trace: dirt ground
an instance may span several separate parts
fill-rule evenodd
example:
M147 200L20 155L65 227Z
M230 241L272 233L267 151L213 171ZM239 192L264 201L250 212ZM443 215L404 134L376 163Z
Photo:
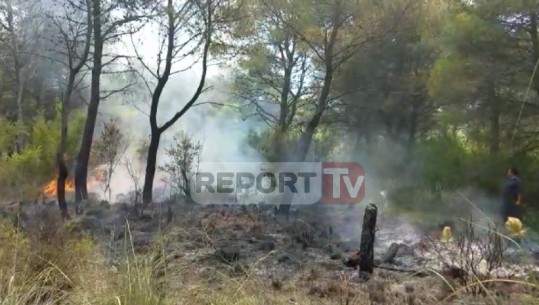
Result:
M361 278L357 270L343 264L358 251L363 208L357 207L332 208L315 206L298 209L288 218L273 213L273 209L252 209L230 206L206 206L179 204L157 205L146 211L144 217L135 217L131 206L124 204L95 204L85 208L83 215L74 217L69 224L72 228L92 234L98 240L112 268L122 260L128 248L138 255L148 255L156 252L165 257L166 267L167 291L178 296L178 304L191 304L187 300L198 300L198 304L438 304L442 302L446 304L533 304L537 288L532 285L494 282L482 284L480 289L460 289L458 281L437 272L421 269L421 256L417 250L422 244L422 238L431 229L434 233L437 228L418 228L395 217L379 215L377 237L375 248L375 261L379 264L392 243L403 244L390 264L380 265L368 279ZM23 219L28 227L37 210L32 208Z

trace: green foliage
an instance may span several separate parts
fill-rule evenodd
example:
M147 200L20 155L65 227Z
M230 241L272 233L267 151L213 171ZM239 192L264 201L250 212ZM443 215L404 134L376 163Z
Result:
M16 138L19 133L24 131L24 127L19 124L15 122L10 121L3 117L0 117L0 124L2 131L0 134L0 151L5 152L10 149L12 144L15 142Z
M11 157L5 158L1 161L0 166L2 169L2 179L7 187L6 191L14 191L17 198L34 198L39 194L41 184L39 180L35 179L35 177L43 177L43 169L50 168L41 157L43 154L39 146L34 148L29 148L20 153L14 153Z
M108 197L109 202L111 201L112 193L110 186L114 172L125 154L131 141L122 133L117 119L114 118L104 123L101 132L92 147L91 158L93 165L101 167L103 175L98 175L97 180L102 183L104 192Z
M470 159L470 155L466 150L462 142L454 138L444 137L440 137L423 142L418 145L416 158L421 161L419 165L422 179L433 186L442 185L448 188L459 186L463 179L462 177L466 170Z
M481 94L484 89L481 84L506 68L502 65L490 65L489 62L495 57L503 56L503 46L506 42L502 29L487 20L482 19L478 15L467 12L460 12L446 23L437 42L443 46L442 50L443 54L435 63L431 79L429 81L430 92L433 96L449 98L453 100L462 99L468 97L476 97Z
M364 163L378 179L399 179L402 194L398 195L402 201L441 203L440 190L452 191L470 187L479 189L489 195L498 196L506 169L512 165L520 168L526 185L525 196L531 203L539 194L533 187L539 180L534 175L539 169L537 114L536 106L539 83L529 79L537 57L531 19L537 7L524 1L413 1L382 1L374 5L368 1L346 3L347 16L357 24L347 23L337 40L343 47L354 34L358 42L367 36L373 40L360 46L350 60L340 65L329 95L339 97L326 111L310 148L323 159L332 159L342 146L349 146L347 134L352 134L358 138L353 158ZM316 55L323 55L325 32L331 30L330 12L335 9L335 2L289 1L276 1L264 6L253 0L249 9L257 19L246 24L240 36L247 46L236 80L236 91L263 106L269 101L278 107L284 72L278 47L285 37L301 36L300 43L309 60L309 80L319 79L307 85L314 93L308 92L298 108L294 121L299 128L282 132L274 121L269 120L270 129L249 133L249 144L257 149L269 160L283 159L283 147L293 154L298 134L313 113L313 105L322 81L324 69ZM272 18L271 12L286 12L287 23L279 18ZM325 124L326 120L332 123L334 118L343 125ZM370 30L357 31L356 25ZM359 10L364 18L355 19ZM297 74L292 83L299 84ZM346 127L344 133L335 126Z
M270 159L271 153L269 152L272 145L273 144L268 141L270 134L271 133L267 130L261 131L263 132L258 132L254 130L249 130L248 136L247 139L247 143L249 146L254 148L262 154L266 159Z
M250 130L248 136L247 145L259 151L265 159L271 162L282 162L291 158L297 151L300 134L289 130L288 132L283 132L276 128L259 131Z
M533 236L536 240L539 239L539 213L537 210L533 210L528 207L528 213L525 214L523 218L523 223L532 230L532 234L536 234Z
M189 183L194 174L198 171L198 166L200 159L200 155L202 152L202 144L199 142L194 142L192 138L183 132L182 132L174 136L173 142L170 147L166 148L165 153L169 160L164 164L165 165L158 167L169 175L168 181L172 190L173 196L184 196L190 200L190 185Z
M515 167L521 170L523 179L527 186L539 182L539 178L535 177L534 173L539 169L535 156L528 154L515 155L510 153L489 154L485 149L474 148L471 142L461 138L444 136L429 139L418 144L414 151L414 162L412 166L416 168L416 173L419 178L417 182L421 185L428 185L431 190L438 190L442 188L448 190L453 190L470 187L477 187L491 194L498 194L501 184L509 167ZM539 194L534 188L526 188L525 195L530 200Z
M56 177L56 156L60 135L60 108L57 107L57 112L55 118L47 120L43 114L38 114L31 123L24 127L20 127L13 123L0 124L0 135L1 149L5 152L14 145L16 138L16 133L21 130L28 135L28 142L25 148L19 152L14 152L10 155L6 153L0 158L0 183L2 187L0 193L7 198L18 200L36 199L44 184ZM80 113L74 113L71 118L68 130L67 153L67 162L73 162L84 124L84 116ZM9 122L4 118L0 118L1 121Z
M320 160L324 159L331 160L336 160L335 158L338 154L342 148L338 145L343 142L338 140L341 140L336 134L334 130L328 126L323 126L318 127L317 131L313 137L312 149L314 154L316 158Z

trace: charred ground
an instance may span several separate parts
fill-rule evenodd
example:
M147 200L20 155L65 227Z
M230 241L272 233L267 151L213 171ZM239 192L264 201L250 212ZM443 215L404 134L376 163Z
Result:
M101 276L125 273L128 265L143 264L136 276L145 291L149 291L163 304L436 304L448 297L447 304L460 304L464 302L478 304L508 304L528 304L526 300L533 297L537 264L530 252L506 253L503 264L504 273L496 273L489 279L511 279L515 281L526 281L528 285L501 282L485 283L486 288L453 293L463 286L460 277L441 264L442 260L435 250L433 240L440 236L439 226L421 226L391 215L381 215L378 220L375 248L375 260L377 267L369 281L361 280L351 261L359 250L359 231L356 235L353 228L360 228L364 210L360 207L330 207L318 205L300 208L288 220L283 216L274 214L272 208L260 209L237 206L203 206L191 204L167 203L157 204L146 210L142 218L127 204L94 203L88 206L83 214L65 223L57 216L57 206L26 206L18 223L33 246L31 251L37 251L49 244L56 249L63 246L54 244L60 238L69 242L69 236L78 241L88 239ZM63 287L57 293L67 300L77 298L80 287ZM77 262L84 266L89 263L84 256ZM94 272L89 272L87 280L93 281ZM455 237L462 233L455 227ZM64 255L74 250L66 247Z

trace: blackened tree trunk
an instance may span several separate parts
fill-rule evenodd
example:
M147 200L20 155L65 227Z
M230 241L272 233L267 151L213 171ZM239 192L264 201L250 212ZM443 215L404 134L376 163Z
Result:
M68 176L68 169L66 165L65 158L60 149L57 155L58 170L57 189L57 195L59 207L63 218L67 219L69 216L67 204L65 197L65 183Z
M68 107L70 98L74 84L74 76L73 71L71 69L65 95L62 100L61 121L61 130L60 141L57 154L57 159L58 175L56 189L57 187L57 199L62 216L65 219L69 217L68 212L67 204L65 196L65 183L69 175L69 171L66 164L65 157L67 143L68 123Z
M57 153L57 161L58 175L56 189L57 187L57 199L62 215L64 219L69 217L68 213L67 204L65 197L65 183L69 175L69 171L66 164L65 157L67 143L68 123L68 107L70 98L74 84L74 74L70 66L70 73L65 95L62 100L61 121L61 128L60 141Z
M365 211L363 222L361 235L360 250L360 266L359 270L360 274L364 272L372 274L374 267L374 250L375 232L377 217L377 209L376 205L372 204L368 204Z
M61 120L61 130L60 141L57 156L58 175L57 184L57 200L63 217L68 219L69 215L65 195L65 183L69 175L69 171L66 164L65 155L67 147L68 125L68 113L72 94L74 90L76 78L82 68L86 63L89 53L92 34L92 19L91 0L86 0L87 18L87 22L88 28L85 36L84 45L84 49L80 55L77 54L78 43L76 42L78 37L69 37L67 32L63 29L59 29L65 39L64 42L67 50L70 55L68 59L68 66L69 70L68 81L62 101Z
M322 111L318 111L309 122L306 127L305 130L300 137L299 142L299 150L298 155L294 157L295 161L305 161L307 158L312 141L313 138L322 116Z
M166 53L164 61L164 70L161 74L151 73L157 76L157 83L152 95L150 114L151 139L148 149L147 161L145 177L145 182L143 188L143 208L152 202L153 196L153 185L157 163L157 154L161 135L173 125L191 108L201 95L204 89L208 65L208 59L211 42L213 26L213 19L215 12L215 8L212 1L200 3L195 7L200 10L200 15L204 29L203 30L202 73L197 89L191 98L181 110L174 114L172 118L159 127L157 121L157 114L160 98L172 72L172 64L175 59L174 55L181 51L183 46L179 45L176 39L181 22L176 21L183 16L175 11L173 0L168 0L166 11L167 17L166 34ZM158 65L162 64L159 61Z
M77 203L88 198L87 183L88 166L97 116L100 100L100 80L102 69L102 61L104 41L102 34L101 23L101 0L92 0L93 7L92 12L93 22L94 46L93 61L91 81L91 93L83 135L77 161L75 177L75 194Z
M155 176L157 161L157 154L159 146L160 140L161 135L158 130L154 130L151 134L151 138L150 143L148 150L145 179L143 189L143 203L146 204L150 203L152 201L153 189L153 183Z

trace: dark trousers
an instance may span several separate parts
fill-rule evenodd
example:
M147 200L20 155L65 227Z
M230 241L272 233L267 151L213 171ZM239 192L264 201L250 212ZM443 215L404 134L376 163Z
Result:
M519 206L518 206L513 203L503 203L502 209L502 213L503 221L506 222L508 218L508 217L512 217L517 218L522 220L522 212Z

